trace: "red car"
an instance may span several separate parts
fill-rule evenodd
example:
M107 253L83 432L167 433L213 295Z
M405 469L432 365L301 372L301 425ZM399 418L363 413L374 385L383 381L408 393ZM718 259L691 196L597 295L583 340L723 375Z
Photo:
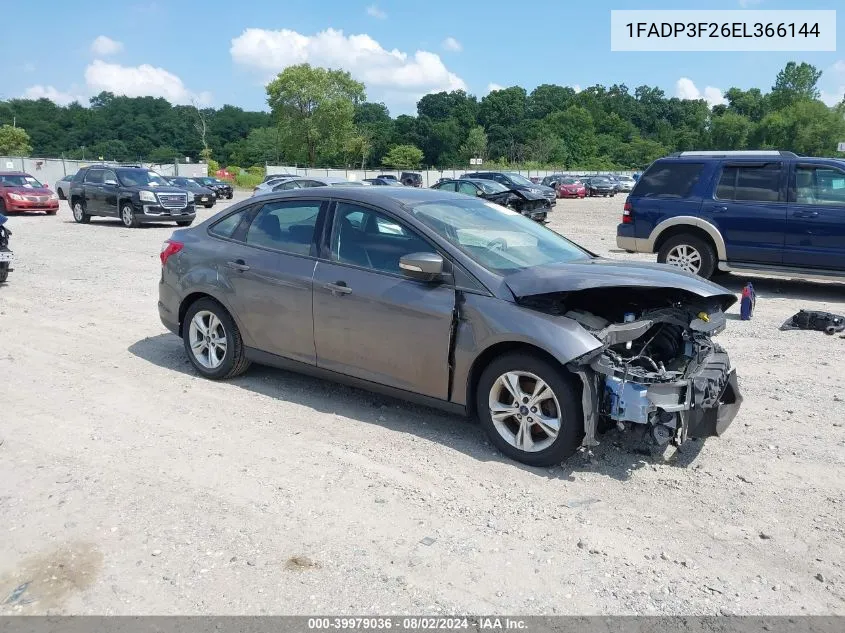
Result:
M556 188L558 198L586 198L586 187L581 181L575 178L562 178L557 184Z
M55 215L59 207L59 200L58 195L30 175L24 172L0 172L0 213L13 212L27 212L42 211L49 215Z

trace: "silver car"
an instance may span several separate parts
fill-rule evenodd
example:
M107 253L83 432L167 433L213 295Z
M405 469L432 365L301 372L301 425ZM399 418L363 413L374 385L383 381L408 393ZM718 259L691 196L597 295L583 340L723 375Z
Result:
M360 181L351 181L345 178L333 177L286 177L275 180L270 180L255 187L253 191L253 196L276 191L284 191L294 189L327 186L362 186L371 184Z
M158 308L163 325L182 338L186 354L200 375L216 380L243 374L252 362L287 368L477 417L494 444L508 456L534 466L557 464L583 445L596 445L598 433L608 426L640 428L655 446L722 434L737 413L742 399L727 353L711 339L725 327L725 311L737 298L720 286L668 266L602 259L516 212L482 199L429 189L388 187L322 187L278 192L240 202L191 229L177 230L162 247Z

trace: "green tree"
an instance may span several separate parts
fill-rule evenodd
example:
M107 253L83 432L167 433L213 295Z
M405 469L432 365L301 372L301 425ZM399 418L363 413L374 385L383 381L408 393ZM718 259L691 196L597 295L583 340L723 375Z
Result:
M822 71L817 70L815 66L804 62L800 64L789 62L778 74L770 95L773 109L781 109L803 100L817 100L820 95L817 84L822 75Z
M463 158L467 160L471 158L480 158L485 159L487 156L487 135L482 126L474 126L469 132L467 139L461 148L460 152Z
M747 117L728 110L724 115L713 118L711 126L711 133L712 141L711 145L714 149L729 150L735 150L746 149L748 139L752 124Z
M23 156L29 156L32 151L32 147L30 144L30 138L26 131L22 128L3 124L0 128L0 155Z
M415 169L419 167L422 161L424 155L422 150L412 145L398 145L391 148L383 160L383 164L387 167L399 170L404 169Z
M355 105L365 101L364 84L353 80L349 72L313 67L309 64L302 64L286 68L267 87L268 103L285 136L288 149L304 148L307 161L312 165L316 164L318 151L328 154L336 154L341 150L348 136L352 134Z

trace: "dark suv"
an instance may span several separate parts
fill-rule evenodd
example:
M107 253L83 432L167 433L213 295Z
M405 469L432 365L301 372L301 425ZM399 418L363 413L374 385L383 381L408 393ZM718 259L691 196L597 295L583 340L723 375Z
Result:
M476 179L478 178L496 181L510 189L521 191L525 191L535 194L543 195L553 207L557 202L557 195L554 188L541 184L534 183L520 174L513 172L475 172L462 175L460 179Z
M400 180L403 185L407 186L418 187L422 187L422 176L420 173L412 172L402 172L400 176Z
M189 226L195 218L193 195L189 195L185 190L171 186L161 175L143 168L125 167L92 166L80 169L71 182L69 199L75 221L79 223L88 223L92 216L118 217L127 228L134 228L146 222L175 221L178 226Z
M683 152L655 161L642 175L625 203L622 221L617 228L617 246L631 252L656 252L659 262L671 264L707 278L717 271L738 271L801 277L845 278L845 160L800 157L793 153L780 151L750 152Z

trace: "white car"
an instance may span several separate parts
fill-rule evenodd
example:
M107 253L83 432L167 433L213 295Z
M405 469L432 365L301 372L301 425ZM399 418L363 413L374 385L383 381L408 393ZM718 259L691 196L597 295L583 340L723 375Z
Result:
M70 191L70 185L75 175L67 175L62 178L58 180L54 183L54 189L60 200L64 200L68 199L68 194Z

